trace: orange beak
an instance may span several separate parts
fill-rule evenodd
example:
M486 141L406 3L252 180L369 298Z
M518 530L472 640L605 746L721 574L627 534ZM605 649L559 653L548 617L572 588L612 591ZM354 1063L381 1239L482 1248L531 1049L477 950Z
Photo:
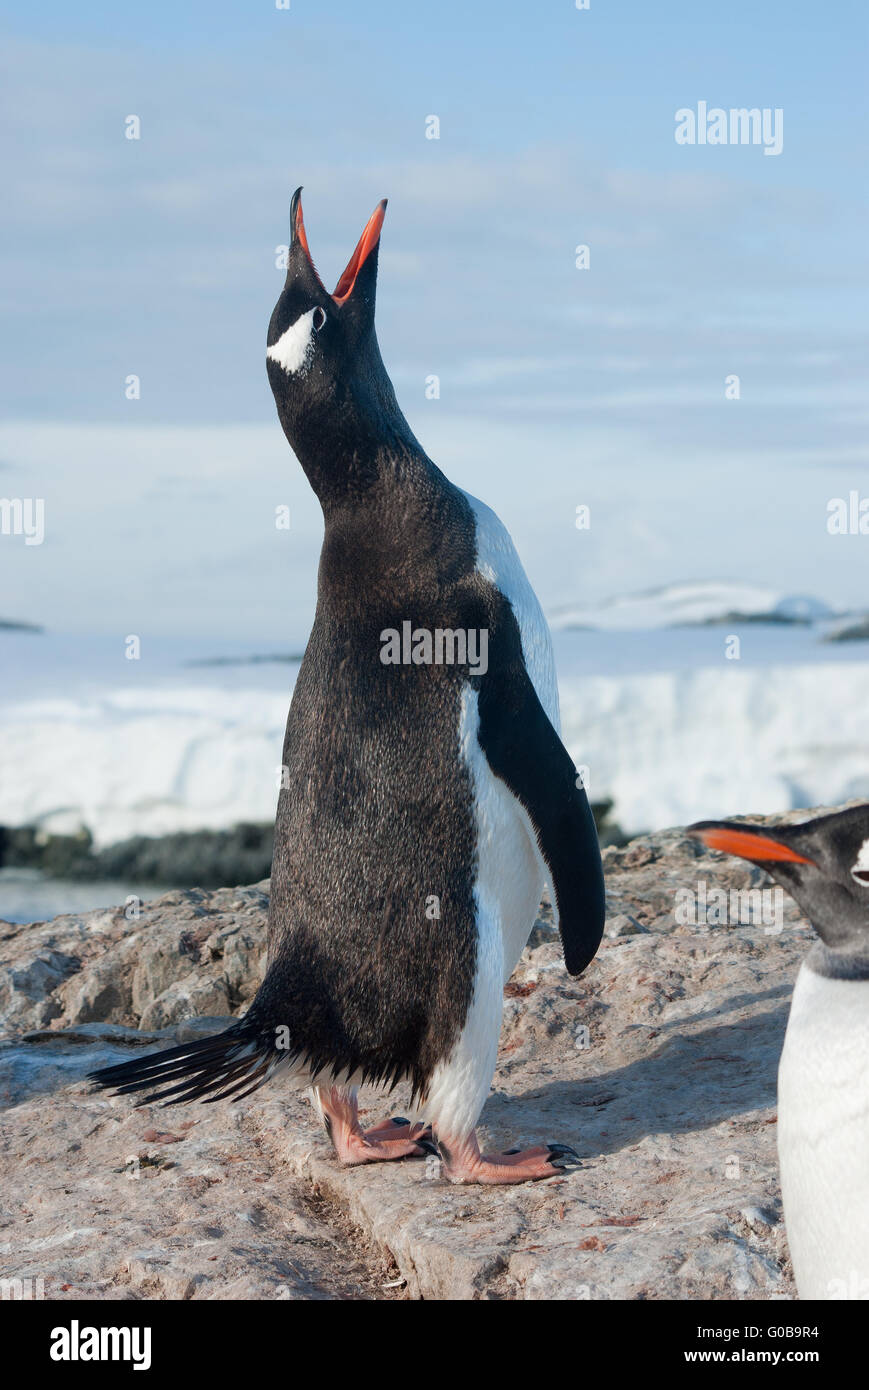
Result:
M359 272L370 254L379 241L387 204L387 200L383 199L373 212L345 269L338 282L332 296L336 303L342 304L351 294Z
M313 264L304 225L301 198L301 187L294 196L295 210L294 233L309 260Z
M814 861L798 853L786 845L758 831L743 829L725 824L701 823L688 828L688 833L699 839L711 849L762 864L766 862L788 862L810 864Z
M382 199L369 219L349 261L337 284L332 296L336 304L342 305L351 295L359 273L371 253L378 244L387 206L387 199ZM294 196L293 231L294 237L300 244L312 266L313 262L304 225L300 187Z

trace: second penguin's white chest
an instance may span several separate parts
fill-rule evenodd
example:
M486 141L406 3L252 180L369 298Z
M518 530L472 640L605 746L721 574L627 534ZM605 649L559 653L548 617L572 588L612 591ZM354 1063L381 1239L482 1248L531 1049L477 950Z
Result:
M800 1298L838 1299L869 1298L869 981L829 979L803 964L797 979L779 1071L778 1141L785 1223Z

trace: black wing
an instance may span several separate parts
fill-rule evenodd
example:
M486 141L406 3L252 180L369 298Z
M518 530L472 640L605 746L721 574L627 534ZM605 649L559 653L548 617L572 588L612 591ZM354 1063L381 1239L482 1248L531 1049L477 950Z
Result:
M566 968L571 975L580 975L593 958L602 938L605 919L604 879L596 828L588 800L571 759L541 705L524 665L514 661L502 675L492 669L479 679L479 743L493 772L507 784L529 815L549 877L557 911Z

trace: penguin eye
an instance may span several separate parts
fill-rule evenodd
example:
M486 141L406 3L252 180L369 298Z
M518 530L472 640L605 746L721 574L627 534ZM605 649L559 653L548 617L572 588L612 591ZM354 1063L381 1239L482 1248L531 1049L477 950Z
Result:
M315 331L319 332L326 323L327 316L324 310L318 306L314 311L312 322L313 327Z
M862 886L869 886L869 869L863 868L859 868L855 866L851 870L851 874L855 881Z

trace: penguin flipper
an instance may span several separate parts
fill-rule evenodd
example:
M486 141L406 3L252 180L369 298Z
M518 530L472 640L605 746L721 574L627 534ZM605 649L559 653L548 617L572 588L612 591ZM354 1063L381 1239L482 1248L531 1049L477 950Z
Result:
M494 774L506 783L531 820L539 849L547 867L559 925L566 968L571 975L580 975L594 957L602 938L605 919L605 897L603 873L596 827L588 800L571 759L542 706L526 670L513 668L507 681L491 670L480 679L478 742Z

